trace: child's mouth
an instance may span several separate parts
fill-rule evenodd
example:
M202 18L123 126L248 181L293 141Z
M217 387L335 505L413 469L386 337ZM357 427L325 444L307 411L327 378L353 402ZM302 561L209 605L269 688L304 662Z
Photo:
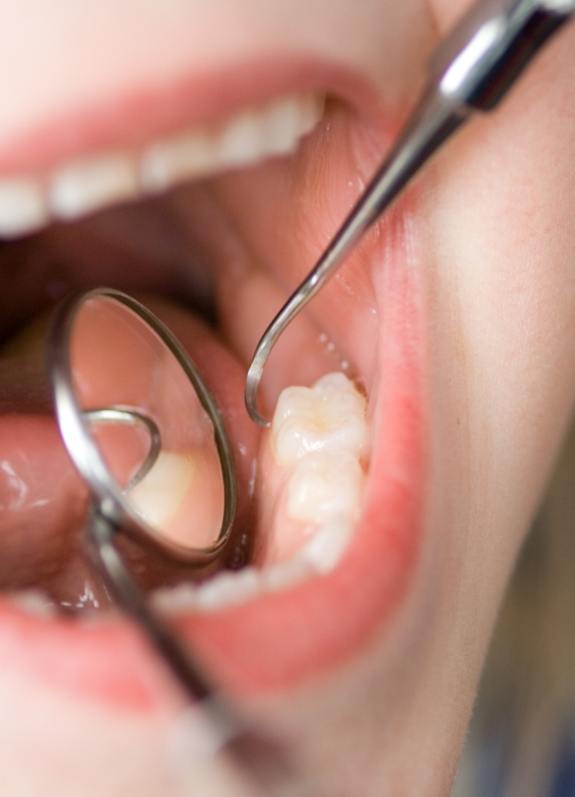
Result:
M0 148L0 231L3 239L0 267L10 288L0 299L5 342L68 290L104 284L147 295L146 302L170 325L200 367L222 408L235 451L241 497L239 519L246 542L227 565L230 570L196 592L173 586L189 574L146 564L146 582L152 596L209 666L218 682L238 694L284 689L321 674L365 650L403 599L417 563L423 495L424 435L421 360L423 353L416 264L421 260L413 196L382 222L287 335L272 359L261 397L271 411L282 387L313 384L326 373L341 371L354 378L334 377L327 405L311 391L281 399L296 427L290 434L313 453L304 466L282 438L280 422L263 439L242 406L245 368L266 322L315 260L379 159L386 134L369 89L337 68L316 63L269 60L202 79L186 79L167 87L116 98L106 106L66 113ZM0 613L1 668L90 697L146 707L161 701L165 682L152 676L157 665L140 636L106 602L106 595L85 565L79 541L86 509L85 497L58 440L55 423L15 397L19 369L7 346L1 364L0 528L3 551L0 581L6 593ZM326 532L302 566L295 534ZM327 522L321 512L345 515L344 544L337 542L342 523ZM319 459L314 446L340 440ZM46 609L46 602L74 610L73 616ZM329 430L317 432L329 415Z

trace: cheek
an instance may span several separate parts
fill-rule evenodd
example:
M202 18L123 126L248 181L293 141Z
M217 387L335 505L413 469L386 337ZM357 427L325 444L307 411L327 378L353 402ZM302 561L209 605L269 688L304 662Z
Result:
M430 269L432 339L436 376L435 392L443 406L453 411L442 422L446 438L452 437L461 468L464 455L474 465L467 468L467 487L479 506L489 506L495 528L517 528L521 534L540 495L548 467L564 429L575 394L575 204L575 183L571 166L575 157L575 82L566 73L575 39L575 30L569 30L544 54L507 102L492 117L476 120L435 164L429 184L427 209L434 261Z

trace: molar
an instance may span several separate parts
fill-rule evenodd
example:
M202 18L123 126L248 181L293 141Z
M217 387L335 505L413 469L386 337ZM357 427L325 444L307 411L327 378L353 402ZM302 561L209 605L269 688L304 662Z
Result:
M297 557L288 562L282 563L259 569L247 567L239 571L227 571L213 577L198 586L183 584L173 588L165 588L154 591L151 601L158 610L174 615L190 612L209 612L221 610L231 606L235 606L266 594L281 591L304 581L322 570L314 568L313 550L309 556Z
M290 387L283 391L278 400L267 443L268 458L263 487L260 491L260 523L271 530L265 540L267 563L286 563L295 557L312 566L316 572L325 572L334 566L343 554L360 514L364 487L368 432L366 415L367 401L350 379L342 373L331 373L323 377L312 387Z
M206 612L219 610L229 606L236 605L263 593L263 582L261 572L252 567L247 567L240 571L227 571L213 577L201 584L196 586L184 584L177 587L158 590L153 594L153 603L159 610L174 614L192 611Z
M266 106L242 111L215 129L190 130L153 143L142 152L140 172L142 185L145 191L154 192L160 191L184 179L197 178L231 168L245 166L271 155L287 154L295 150L301 137L311 130L320 119L322 111L322 102L314 96L302 95L274 100Z
M130 502L137 513L150 525L156 528L164 528L179 510L192 481L194 473L194 465L191 457L168 451L162 451L154 465L144 479L130 491Z
M302 387L288 387L280 395L272 423L272 434L276 457L282 466L292 465L311 452L326 451L332 453L344 451L354 453L359 459L366 454L367 445L366 401L349 379L342 373L332 373L321 378L312 388Z
M318 574L326 574L332 571L340 562L353 536L353 524L347 520L334 518L314 533L298 554L299 558L309 563Z
M343 452L336 457L326 452L309 454L301 459L290 477L287 488L286 510L292 519L313 524L321 524L335 517L343 517L356 520L361 502L364 474L356 456L351 453Z

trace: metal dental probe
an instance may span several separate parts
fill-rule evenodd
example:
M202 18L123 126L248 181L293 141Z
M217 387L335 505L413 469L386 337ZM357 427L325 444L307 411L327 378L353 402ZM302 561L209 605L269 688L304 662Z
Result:
M419 102L389 154L309 274L290 297L266 329L257 346L247 373L245 391L246 408L252 420L263 427L271 424L257 409L258 390L266 362L278 338L289 324L332 276L363 235L389 206L427 162L458 129L478 111L488 111L495 108L543 45L575 13L575 0L484 0L474 6L434 52L430 64L430 80Z

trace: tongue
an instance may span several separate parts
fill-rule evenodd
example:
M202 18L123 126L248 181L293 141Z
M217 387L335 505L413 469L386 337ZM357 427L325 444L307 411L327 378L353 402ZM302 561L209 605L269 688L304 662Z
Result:
M53 418L43 414L18 414L21 404L18 398L10 409L10 384L4 384L1 391L8 396L0 420L1 457L0 462L0 588L14 590L33 586L45 588L54 600L64 606L100 605L106 597L86 572L80 539L87 508L87 494L65 451ZM258 431L248 420L243 407L243 368L207 327L190 313L157 298L145 302L172 330L192 357L219 405L234 452L239 489L238 530L245 529L249 521L249 483L256 455ZM209 520L210 508L221 506L221 477L218 461L199 445L192 457L184 457L177 439L172 438L152 469L134 489L133 500L140 514L151 523L170 519L169 530L177 539L189 533L188 519L192 510L200 528ZM109 328L109 356L89 370L99 378L79 382L88 406L98 405L100 396L111 395L120 382L129 394L133 387L133 405L147 375L142 369L120 370L122 339L115 330ZM97 432L105 443L106 458L120 480L134 470L134 461L141 457L134 430L116 428L112 436L110 426L100 426ZM190 425L190 419L178 404L178 393L173 391L160 399L176 418L175 429ZM148 564L146 578L149 583L166 580L165 572ZM18 383L18 366L12 357L10 367L0 370L13 384ZM231 555L237 559L243 554L236 547ZM178 504L178 512L173 512L170 502ZM204 512L201 519L198 515L198 507Z

